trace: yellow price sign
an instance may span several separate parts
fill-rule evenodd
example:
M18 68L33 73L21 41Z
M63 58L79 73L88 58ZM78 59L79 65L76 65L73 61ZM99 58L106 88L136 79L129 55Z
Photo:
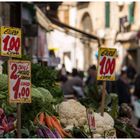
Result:
M5 56L14 57L20 58L21 56L21 42L22 44L21 37L21 30L20 28L8 27L2 26L1 29L0 33L1 37L0 49L1 51L1 56Z
M114 81L115 79L115 72L116 60L117 50L113 48L99 48L98 55L99 55L98 58L98 69L97 76L97 80L103 80Z

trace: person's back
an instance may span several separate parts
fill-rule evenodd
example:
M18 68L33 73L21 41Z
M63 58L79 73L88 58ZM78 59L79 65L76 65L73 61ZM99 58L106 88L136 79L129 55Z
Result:
M127 74L126 71L122 71L121 74L120 78L117 80L116 84L117 88L117 92L119 100L119 105L121 105L123 103L128 103L129 104L131 100L130 97L129 86L127 78Z
M96 66L94 65L90 67L89 66L88 73L88 77L85 83L87 86L93 86L94 84L95 82L96 84L96 75L97 77Z
M67 95L74 94L74 91L75 93L73 86L74 88L74 86L83 88L83 83L82 79L78 76L78 73L76 69L73 69L72 77L73 75L73 77L65 82L62 87L62 89L64 93L64 95Z
M118 79L117 82L117 92L119 100L119 105L121 105L123 103L130 103L130 97L129 88L128 84L127 84L123 81L120 79Z

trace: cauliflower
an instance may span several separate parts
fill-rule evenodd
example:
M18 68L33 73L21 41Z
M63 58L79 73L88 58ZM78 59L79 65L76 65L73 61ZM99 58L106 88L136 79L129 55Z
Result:
M103 115L105 125L108 126L108 125L112 127L114 126L114 120L113 119L108 113L104 112L104 117Z
M94 113L95 120L96 132L97 133L103 135L105 130L109 130L113 128L114 126L114 120L113 119L108 113L104 112L104 116L101 116L100 113Z
M84 125L88 125L87 120L86 108L78 102L75 100L71 99L66 101L65 101L60 104L58 108L59 118L60 116L60 121L65 127L70 126L74 126L79 127ZM103 135L105 130L109 130L113 128L114 126L114 121L113 119L108 113L104 112L104 116L101 116L101 114L95 112L94 115L95 119L96 133L97 134L98 134ZM96 135L98 136L100 135Z
M60 104L58 110L58 111L60 118L60 122L65 126L71 125L75 126L73 125L78 126L82 126L87 122L86 109L85 107L75 100L71 99L66 101L65 101Z

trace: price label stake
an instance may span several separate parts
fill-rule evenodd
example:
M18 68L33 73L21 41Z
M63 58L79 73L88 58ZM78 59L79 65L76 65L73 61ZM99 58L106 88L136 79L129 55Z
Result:
M11 60L9 60L8 63L8 70L9 86L9 102L12 103L31 103L31 66L30 61Z
M14 57L20 58L21 56L21 30L20 28L8 27L3 26L2 25L0 34L1 36L1 42L0 44L1 56L5 56Z
M92 139L94 134L94 133L96 130L95 123L94 112L91 108L87 108L89 109L86 109L87 118L89 129L91 136Z
M101 107L101 114L103 117L104 109L105 98L106 92L106 81L114 81L115 79L115 70L116 62L117 50L113 48L99 48L98 55L99 53L98 58L98 65L97 80L102 80L103 82L102 96Z

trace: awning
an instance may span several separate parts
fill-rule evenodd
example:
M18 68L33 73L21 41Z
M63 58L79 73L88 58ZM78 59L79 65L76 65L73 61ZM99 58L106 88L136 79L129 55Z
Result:
M51 22L40 9L40 7L39 9L36 5L35 7L36 11L36 16L38 24L40 25L47 31L53 30L52 26L51 25L52 23Z
M122 42L131 41L137 38L137 36L138 32L136 31L132 31L130 32L124 33L120 33L117 35L116 42Z
M76 28L63 23L56 19L52 17L48 17L50 16L47 17L51 20L51 22L60 27L64 29L65 28L75 31L87 37L87 38L97 40L99 43L99 38L96 36L85 32Z
M38 24L39 24L48 31L50 31L54 29L55 27L54 25L58 26L64 29L66 29L66 28L74 31L81 34L82 35L88 38L89 39L95 40L97 41L99 46L100 46L100 42L98 37L94 35L87 33L74 27L72 27L68 25L63 23L56 19L52 17L47 16L46 18L46 16L41 10L41 9L36 6L35 7L36 11L36 15Z

